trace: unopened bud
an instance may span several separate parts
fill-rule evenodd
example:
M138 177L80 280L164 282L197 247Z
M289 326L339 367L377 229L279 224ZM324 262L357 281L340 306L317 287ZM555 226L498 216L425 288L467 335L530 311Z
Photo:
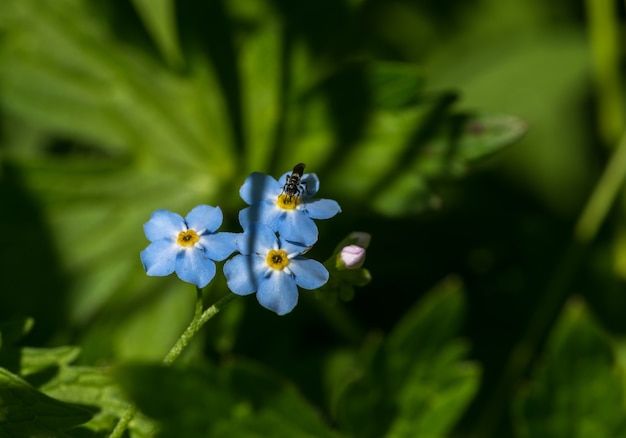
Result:
M356 269L360 268L363 264L365 259L366 251L363 247L356 245L346 245L340 252L338 256L338 266L342 267L346 269Z

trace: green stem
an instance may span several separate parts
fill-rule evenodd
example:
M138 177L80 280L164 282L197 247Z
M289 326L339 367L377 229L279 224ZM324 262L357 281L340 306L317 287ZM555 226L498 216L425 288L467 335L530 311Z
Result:
M239 296L231 293L230 293L223 297L210 307L207 309L196 318L195 317L173 347L165 357L162 362L164 365L168 366L175 361L200 329L206 322L214 316L224 307Z
M621 33L616 12L616 3L612 0L586 0L587 24L591 53L591 61L595 91L597 98L597 119L600 137L606 145L614 145L624 128L623 88L620 69L621 49L620 45Z
M167 354L162 361L163 365L168 366L172 364L181 354L196 334L201 328L207 322L229 303L239 296L231 293L223 297L210 307L203 312L202 291L197 287L196 303L194 317L178 340ZM135 404L131 404L120 419L112 432L108 438L121 438L128 425L137 412L137 408Z
M619 191L623 184L624 178L626 174L626 133L624 133L612 157L598 183L592 196L585 207L580 217L575 229L575 237L578 242L585 244L591 242L594 238L600 226L604 220Z

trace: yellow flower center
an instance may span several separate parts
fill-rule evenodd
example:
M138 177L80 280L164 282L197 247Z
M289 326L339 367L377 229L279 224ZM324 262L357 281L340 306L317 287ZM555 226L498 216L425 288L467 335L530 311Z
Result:
M281 208L287 210L293 210L299 205L300 201L300 197L296 195L291 195L284 193L279 195L277 201L277 205Z
M200 237L194 230L185 230L187 231L182 231L178 233L177 242L179 246L188 247L192 246L199 241Z
M267 255L266 262L270 267L277 270L281 270L289 264L290 262L287 256L287 253L283 250L270 250Z

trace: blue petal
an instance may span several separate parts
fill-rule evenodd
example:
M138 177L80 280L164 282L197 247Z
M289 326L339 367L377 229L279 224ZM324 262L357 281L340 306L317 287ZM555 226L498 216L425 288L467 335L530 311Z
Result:
M148 276L166 276L175 271L175 263L177 254L180 248L174 241L163 239L150 244L140 254L141 261Z
M272 270L271 275L262 281L257 292L257 299L262 306L273 311L279 315L283 315L292 311L298 301L298 292L295 280L283 271Z
M281 238L279 241L279 247L283 250L289 255L295 254L299 255L304 253L310 248L308 247L296 242L291 242Z
M315 173L309 174L304 174L301 181L305 188L305 192L304 190L305 197L312 197L318 192L319 188L319 179Z
M194 284L200 288L205 287L213 278L216 272L215 263L207 257L203 250L195 247L191 247L179 252L176 261L176 273L181 280Z
M291 260L289 267L294 274L297 285L305 289L317 289L326 283L329 278L329 274L326 268L318 261L302 257L296 257Z
M239 233L220 232L214 234L202 235L199 242L205 251L206 255L211 259L217 261L222 261L232 254L237 249L236 242L241 234Z
M184 218L189 228L194 230L199 233L207 232L211 233L218 229L222 223L223 217L222 212L220 208L207 205L199 205L190 211L190 213Z
M265 199L278 197L282 189L282 185L277 182L273 177L257 172L255 172L247 177L240 189L240 196L247 204L251 205L256 204Z
M175 213L165 210L156 210L151 216L150 220L144 224L144 232L149 241L154 242L166 238L175 238L180 231L186 230L185 222L181 216Z
M314 199L306 202L305 207L307 213L310 218L315 219L328 219L332 217L342 211L339 205L336 201L328 199Z
M243 229L247 228L249 224L257 222L265 224L275 231L276 225L280 216L284 214L284 210L277 207L275 200L271 201L267 200L265 201L243 209L239 213L239 221Z
M266 225L261 223L252 223L245 229L242 237L238 239L237 243L239 252L243 254L253 254L251 253L266 255L269 250L274 248L277 243L277 238L274 231Z
M280 234L281 238L307 246L313 245L318 240L318 230L313 220L308 217L304 211L296 209L289 212L281 217L277 227L277 232Z
M225 262L223 269L229 289L234 293L238 295L250 295L258 289L258 278L263 277L263 266L259 266L259 257L253 256L237 255Z

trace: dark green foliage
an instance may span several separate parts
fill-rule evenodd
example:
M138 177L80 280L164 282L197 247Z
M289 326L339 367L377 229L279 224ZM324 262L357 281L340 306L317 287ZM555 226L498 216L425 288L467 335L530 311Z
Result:
M467 347L458 339L459 327L463 319L464 306L461 288L458 279L450 278L423 299L400 320L386 340L372 340L356 357L352 365L355 369L345 368L343 379L347 378L346 374L356 375L346 386L337 381L334 406L339 423L354 436L362 437L447 436L477 389L479 378L479 371L476 365L466 361Z
M0 436L7 437L67 437L66 430L86 422L91 418L91 414L88 410L59 401L45 395L35 389L18 376L0 367L0 432Z
M331 438L340 436L324 425L319 413L312 408L293 387L261 367L242 361L237 361L222 368L206 365L200 368L182 369L144 365L126 366L115 373L122 385L136 401L141 410L156 420L160 426L158 437L227 437L232 436L245 437L326 437Z
M531 380L521 393L515 406L519 436L524 437L546 436L553 437L579 437L596 436L617 437L626 436L624 365L616 360L620 352L617 346L597 324L582 303L573 301L565 309L549 339L544 354L534 372Z
M129 405L123 397L105 367L72 366L81 351L76 347L36 348L18 347L13 344L28 333L29 327L22 320L0 327L3 341L0 357L0 429L7 437L48 437L65 436L88 437L102 436L108 433ZM155 426L139 415L131 427L134 437L147 437ZM20 334L18 327L25 327Z
M129 437L452 437L626 437L624 323L626 263L623 200L616 202L599 235L562 282L562 296L581 295L539 333L533 323L553 310L549 290L572 237L571 231L623 128L623 6L621 2L349 0L144 0L97 2L86 0L1 0L0 23L0 437L45 436L106 437L134 399L141 411L129 426ZM323 290L302 294L295 312L279 319L260 308L253 297L235 302L210 321L173 369L158 366L193 314L193 291L174 278L146 278L137 254L148 244L140 228L159 207L183 214L202 202L222 207L225 231L240 231L237 215L243 204L237 190L252 170L279 176L300 161L321 178L319 197L338 200L343 214L319 223L320 239L309 255L325 261L345 234L364 230L373 236L364 268L335 275ZM204 293L207 305L227 293L219 273ZM529 340L528 364L511 362L510 354Z

